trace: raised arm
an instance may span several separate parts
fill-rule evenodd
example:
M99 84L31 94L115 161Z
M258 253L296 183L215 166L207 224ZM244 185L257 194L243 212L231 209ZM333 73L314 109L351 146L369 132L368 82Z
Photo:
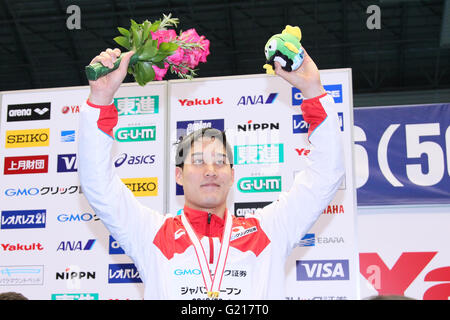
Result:
M281 194L278 200L266 207L260 212L262 228L271 234L271 239L278 241L279 249L288 254L293 246L311 227L335 195L345 173L343 153L337 114L333 98L326 93L321 83L319 71L312 59L305 51L304 62L300 68L292 72L287 72L282 69L279 64L275 62L275 73L303 92L304 99L301 107L304 120L309 123L308 139L311 145L311 151L308 157L308 165L306 169L297 174L294 183L289 191Z
M137 252L143 248L142 243L151 242L156 230L161 224L163 219L162 215L140 204L129 190L115 173L111 157L111 148L114 142L113 135L113 129L118 120L118 113L113 103L113 97L125 77L129 59L132 52L125 55L119 68L113 72L95 81L90 81L90 94L88 99L81 109L80 116L78 142L78 171L83 192L91 206L113 236L120 244L127 254L135 260L143 255ZM113 50L109 49L93 59L91 63L100 62L106 66L110 66L120 54L120 49Z

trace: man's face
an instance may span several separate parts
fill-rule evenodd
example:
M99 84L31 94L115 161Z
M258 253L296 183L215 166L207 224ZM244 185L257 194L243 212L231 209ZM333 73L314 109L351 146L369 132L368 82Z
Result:
M231 167L226 155L225 147L219 139L205 137L194 142L184 162L184 169L176 167L176 182L183 186L185 198L185 204L193 209L206 210L216 208L221 209L226 207L226 201L228 193L234 181L234 171Z

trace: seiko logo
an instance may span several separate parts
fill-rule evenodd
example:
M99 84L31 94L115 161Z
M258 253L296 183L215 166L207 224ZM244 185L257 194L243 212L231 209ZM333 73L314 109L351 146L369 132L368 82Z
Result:
M49 146L49 139L50 129L31 129L29 130L16 130L6 131L6 143L5 147L8 148L35 147L44 146Z

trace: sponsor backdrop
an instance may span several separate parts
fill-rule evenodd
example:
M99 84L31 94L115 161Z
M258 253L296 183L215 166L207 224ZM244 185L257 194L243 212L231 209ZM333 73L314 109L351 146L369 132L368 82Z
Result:
M355 171L358 200L358 223L361 283L361 298L379 294L393 294L404 295L418 299L450 299L450 255L448 251L450 218L450 104L427 105L361 108L354 110Z
M17 291L32 299L142 299L143 289L137 270L132 263L96 216L83 195L77 172L77 144L78 114L89 93L88 87L9 92L2 94L0 170L2 174L0 186L0 292ZM165 129L167 82L155 82L144 88L134 85L122 85L113 101L119 112L119 121L114 132L116 140L112 154L118 174L141 202L163 212L164 206Z
M266 75L247 76L201 79L192 81L176 80L169 82L169 119L170 145L175 144L179 137L203 127L225 129L234 154L235 182L228 199L228 208L240 217L276 200L281 192L288 191L294 179L295 174L305 167L310 146L307 140L308 127L301 114L300 105L302 101L301 92L280 78ZM286 299L358 299L359 269L356 242L356 197L353 180L352 133L353 116L352 103L351 73L349 69L321 71L321 78L327 91L335 100L341 126L341 134L345 146L346 178L336 196L313 227L303 238L299 235L298 243L289 258L286 267ZM175 213L183 206L183 189L175 183L174 161L176 146L170 149L170 178L168 210Z

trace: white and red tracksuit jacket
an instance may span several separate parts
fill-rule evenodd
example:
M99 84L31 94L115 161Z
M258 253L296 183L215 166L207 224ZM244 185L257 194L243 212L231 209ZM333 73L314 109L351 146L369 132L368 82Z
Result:
M307 169L297 174L294 183L288 192L281 193L278 200L253 214L242 217L232 217L233 227L227 261L220 288L220 299L284 299L285 262L293 247L310 228L333 198L344 174L343 152L336 110L331 96L324 94L315 98L304 100L301 107L304 118L309 124L309 140L312 145ZM122 182L115 172L110 152L114 142L112 131L118 120L118 114L113 104L108 106L95 106L88 102L83 105L80 116L79 134L78 167L83 192L95 212L134 263L145 286L145 299L187 299L208 298L193 245L182 223L180 214L163 214L142 205ZM210 269L214 272L219 254L225 221L213 214L208 222L208 213L185 207L184 213L200 240L210 264Z

